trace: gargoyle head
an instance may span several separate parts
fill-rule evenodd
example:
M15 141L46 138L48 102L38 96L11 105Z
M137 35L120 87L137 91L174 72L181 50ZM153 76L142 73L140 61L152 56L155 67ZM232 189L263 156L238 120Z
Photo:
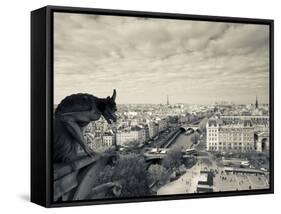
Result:
M115 103L116 95L116 91L114 88L113 93L114 94L110 97L108 96L105 100L104 106L102 110L101 108L101 112L103 116L109 124L110 124L117 121L117 115L115 113L117 110L116 101Z

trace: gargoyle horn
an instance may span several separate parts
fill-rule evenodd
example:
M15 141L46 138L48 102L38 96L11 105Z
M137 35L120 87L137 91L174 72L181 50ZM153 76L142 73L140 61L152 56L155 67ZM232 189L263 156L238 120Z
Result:
M114 88L113 93L113 94L111 98L114 102L116 98L116 90Z

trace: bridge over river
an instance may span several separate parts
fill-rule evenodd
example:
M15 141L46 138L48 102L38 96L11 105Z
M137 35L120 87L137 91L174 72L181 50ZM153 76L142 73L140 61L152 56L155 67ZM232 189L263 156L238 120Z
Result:
M197 125L189 124L187 125L183 125L179 128L186 132L190 130L191 131L196 131L200 132L200 129L198 123Z

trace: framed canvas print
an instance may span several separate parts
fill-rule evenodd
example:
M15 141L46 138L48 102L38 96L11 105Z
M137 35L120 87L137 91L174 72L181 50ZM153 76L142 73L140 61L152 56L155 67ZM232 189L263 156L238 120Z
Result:
M164 200L273 193L273 24L273 20L130 11L48 6L31 12L31 201L46 207Z

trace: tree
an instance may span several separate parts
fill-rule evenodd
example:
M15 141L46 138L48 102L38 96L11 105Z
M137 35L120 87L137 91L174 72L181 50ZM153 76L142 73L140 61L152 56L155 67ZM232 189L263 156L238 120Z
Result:
M178 123L179 117L177 116L169 116L169 122L172 123Z
M205 118L202 120L201 121L199 124L199 130L203 133L207 132L206 131L206 125L208 121L208 118Z
M119 181L122 187L120 197L134 197L147 196L150 194L149 189L149 185L146 167L147 167L144 158L139 155L135 154L129 154L125 155L120 155L113 166L108 166L104 168L103 172L99 173L99 180L100 184Z
M191 142L192 140L193 144L197 144L199 139L199 134L195 132L191 137Z
M171 169L173 170L177 168L181 165L182 161L182 153L180 148L175 148L171 150L167 153L167 154L165 158L164 158L162 163L165 168L167 169Z
M154 164L152 165L148 168L148 179L150 184L156 181L161 181L165 180L165 179L167 175L167 171L162 165Z

